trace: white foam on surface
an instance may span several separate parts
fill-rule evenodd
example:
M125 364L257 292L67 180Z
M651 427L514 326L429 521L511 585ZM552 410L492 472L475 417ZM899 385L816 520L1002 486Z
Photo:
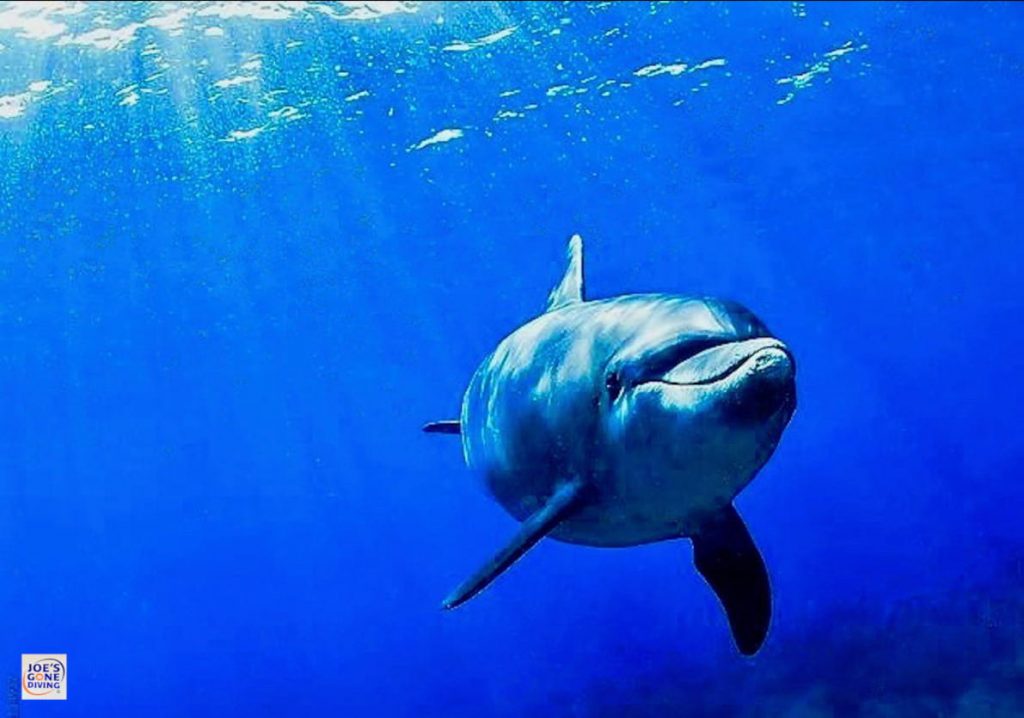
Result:
M12 119L23 115L33 98L32 93L28 91L11 95L0 96L0 119Z
M450 52L467 52L496 43L510 36L516 32L518 28L517 26L510 26L503 29L474 40L468 41L463 41L457 40L441 48L445 51Z
M0 96L0 120L12 120L24 115L30 106L41 99L67 88L65 87L54 87L52 80L36 80L29 83L24 91Z
M459 128L447 128L439 131L415 144L410 147L410 151L420 150L433 145L449 142L464 136L464 131Z
M794 100L798 92L811 86L818 77L830 73L832 65L845 56L869 49L866 43L856 44L851 39L839 47L824 53L819 60L807 67L804 71L780 78L775 81L777 85L789 87L786 95L775 102L779 105L785 105Z
M254 82L256 82L258 78L254 75L238 75L213 82L213 86L219 89L227 89Z

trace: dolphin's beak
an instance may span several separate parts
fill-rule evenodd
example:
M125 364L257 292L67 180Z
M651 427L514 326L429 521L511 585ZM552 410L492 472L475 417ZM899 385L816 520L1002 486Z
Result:
M784 414L786 422L795 408L795 364L789 351L783 343L773 338L758 338L726 344L710 348L682 362L665 374L659 381L669 387L697 390L719 397L718 407L729 420L741 424L758 424Z
M774 338L756 338L712 347L678 364L660 378L663 383L682 385L699 385L710 384L742 371L746 374L758 375L762 379L769 381L790 382L795 374L795 366L791 354L782 342Z

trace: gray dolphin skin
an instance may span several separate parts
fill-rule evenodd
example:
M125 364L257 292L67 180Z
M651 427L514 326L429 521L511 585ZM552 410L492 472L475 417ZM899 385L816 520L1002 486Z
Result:
M732 501L770 458L796 407L795 366L791 353L750 311L730 301L643 293L593 301L584 299L582 239L576 234L569 242L568 267L562 281L551 293L546 311L505 338L475 372L464 395L460 419L427 423L426 432L460 434L466 464L480 476L488 493L522 525L510 543L446 598L442 606L452 609L475 596L544 536L570 543L602 547L621 547L685 538L692 540L695 566L722 602L738 649L747 656L757 652L766 637L771 615L771 591L764 563Z

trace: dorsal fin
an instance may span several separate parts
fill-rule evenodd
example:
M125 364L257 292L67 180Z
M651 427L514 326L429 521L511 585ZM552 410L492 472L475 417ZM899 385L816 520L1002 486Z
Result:
M561 281L549 295L547 311L551 311L570 304L584 301L583 250L582 237L578 234L574 234L569 241L567 254L568 264L564 275Z

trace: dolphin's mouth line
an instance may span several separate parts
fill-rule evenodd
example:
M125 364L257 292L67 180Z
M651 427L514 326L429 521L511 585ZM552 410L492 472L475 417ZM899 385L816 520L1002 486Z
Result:
M749 362L753 360L760 354L767 351L781 351L792 360L789 350L783 344L779 343L757 348L748 354L741 355L731 362L723 366L716 372L699 380L682 382L669 380L663 377L649 380L639 385L655 383L671 386L690 387L711 385L721 381L733 375L739 371ZM701 353L687 360L673 369L673 371L680 366L700 358L705 352ZM717 348L706 350L713 351Z

